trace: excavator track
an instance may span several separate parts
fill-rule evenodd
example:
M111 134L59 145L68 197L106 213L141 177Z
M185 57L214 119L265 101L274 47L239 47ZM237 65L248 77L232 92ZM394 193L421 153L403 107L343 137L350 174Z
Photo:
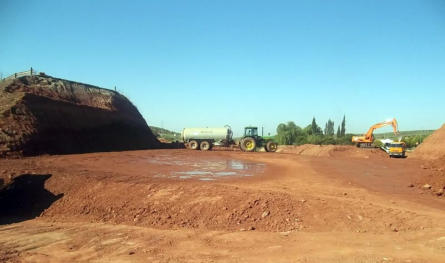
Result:
M373 143L358 143L357 146L359 148L377 148L371 144Z

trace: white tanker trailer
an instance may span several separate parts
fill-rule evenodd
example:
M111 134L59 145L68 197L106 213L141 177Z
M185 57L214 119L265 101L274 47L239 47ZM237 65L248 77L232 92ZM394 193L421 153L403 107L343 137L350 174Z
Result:
M265 147L265 150L269 152L275 152L277 148L277 144L271 140L266 140L261 136L259 136L257 127L246 127L244 134L237 145L233 139L233 133L229 125L215 128L184 128L182 132L182 138L186 147L190 149L196 150L200 149L205 151L211 149L215 145L228 147L234 145L239 146L242 151L255 151L256 147Z
M230 146L228 145L234 144L232 137L233 133L229 126L214 128L184 128L182 132L182 138L187 148L193 149L210 150L213 145Z

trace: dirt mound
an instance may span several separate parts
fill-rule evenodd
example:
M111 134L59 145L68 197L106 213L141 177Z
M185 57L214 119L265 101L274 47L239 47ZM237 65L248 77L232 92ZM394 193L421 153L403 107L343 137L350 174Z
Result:
M441 128L437 130L423 141L412 153L409 157L419 159L423 163L419 166L427 172L416 180L414 184L424 191L437 196L444 196L445 186L445 123Z
M441 128L437 130L431 135L426 138L414 151L411 155L411 157L421 159L428 160L432 160L444 158L445 160L445 123Z
M154 136L143 118L134 105L122 95L114 91L80 83L55 78L48 76L28 76L0 82L0 156L34 155L46 153L51 154L82 153L86 152L143 149L157 147L159 143Z
M290 153L299 155L312 156L338 157L368 158L375 157L387 157L385 153L379 149L361 149L353 146L335 145L316 145L307 144L299 146L283 145L279 146L277 152L286 153Z
M414 181L413 185L421 189L425 192L429 193L433 195L441 197L445 196L445 156L439 159L431 160L422 160L422 165L421 163L420 168L424 170L424 173L420 176Z
M268 231L278 230L285 231L297 229L300 227L303 214L304 204L285 194L264 192L260 193L229 186L214 185L211 190L207 185L196 186L190 183L177 184L176 182L147 184L141 185L108 182L106 191L97 191L104 183L96 180L90 180L88 184L80 189L65 190L66 195L64 199L57 202L43 213L42 217L66 221L72 220L77 221L106 222L154 227L162 229L193 228L203 228L215 230L234 230L254 228L259 230ZM284 220L272 220L272 219L280 218ZM122 195L123 191L129 194ZM289 218L286 222L285 218Z

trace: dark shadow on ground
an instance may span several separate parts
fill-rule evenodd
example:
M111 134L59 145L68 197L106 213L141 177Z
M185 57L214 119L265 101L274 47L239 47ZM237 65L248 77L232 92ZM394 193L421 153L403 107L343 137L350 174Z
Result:
M160 149L185 149L185 147L184 143L175 141L177 142L166 142L160 143Z
M44 188L44 184L47 179L51 177L51 174L37 175L23 174L13 179L13 181L9 184L0 189L0 225L20 222L26 220L32 219L38 216L54 202L62 197L64 194L55 195Z

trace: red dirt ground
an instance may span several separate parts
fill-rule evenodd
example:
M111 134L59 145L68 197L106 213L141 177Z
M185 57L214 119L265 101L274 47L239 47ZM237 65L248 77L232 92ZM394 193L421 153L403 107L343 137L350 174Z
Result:
M284 153L289 153L307 156L314 156L337 157L367 158L388 158L387 154L383 151L377 148L367 149L365 150L355 147L340 145L314 145L307 144L298 146L286 145L279 145L277 152Z
M13 262L212 262L442 262L445 257L445 197L434 194L440 187L437 182L427 182L432 167L425 169L424 161L411 158L391 159L377 151L350 147L341 147L326 154L303 155L292 153L246 153L230 151L152 150L35 157L11 160L0 160L0 174L4 184L14 185L13 189L6 187L2 192L13 193L19 189L30 189L34 192L30 199L19 201L31 204L31 208L20 202L18 206L41 213L38 218L27 220L22 210L15 219L0 225L0 261ZM50 174L44 183L31 188L21 188L20 178L24 185L30 185L32 180ZM41 198L48 202L44 205L37 203ZM432 185L431 189L422 188L427 183ZM316 153L318 149L305 149Z

